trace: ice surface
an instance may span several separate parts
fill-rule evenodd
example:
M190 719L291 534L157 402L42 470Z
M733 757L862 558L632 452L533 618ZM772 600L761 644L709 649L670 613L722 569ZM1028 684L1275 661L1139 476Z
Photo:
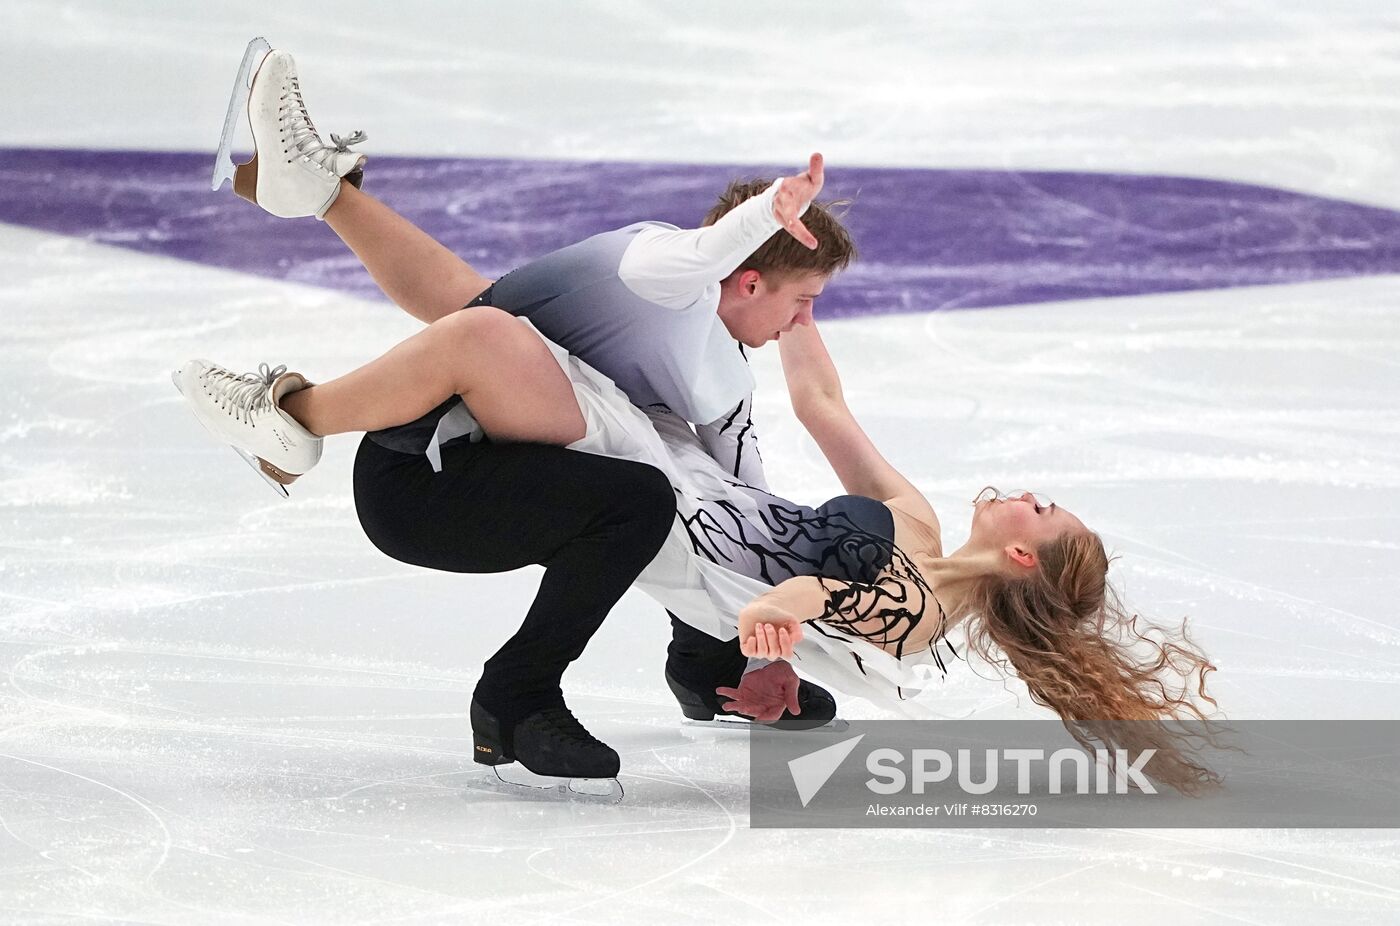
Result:
M0 910L9 922L295 923L852 921L998 923L1394 921L1400 914L1400 847L1390 830L749 831L743 737L682 730L660 673L668 627L659 607L629 594L566 680L576 712L623 755L627 802L611 808L514 801L476 788L465 709L479 664L514 630L539 571L469 578L417 570L382 557L360 534L348 493L353 438L328 440L325 462L284 503L201 430L168 383L172 365L201 354L237 367L288 361L315 378L345 371L418 327L383 301L16 226L0 226L0 389ZM321 128L366 128L381 154L784 163L820 146L835 177L842 164L1182 174L1397 207L1394 60L1400 17L1388 8L1237 5L1185 13L1134 5L876 5L747 4L736 26L731 5L611 3L512 8L336 4L337 17L253 2L216 10L125 4L12 2L0 10L0 73L9 92L0 144L211 151L238 51L257 32L296 51ZM1211 687L1230 717L1400 717L1400 453L1400 276L1375 277L832 321L826 329L853 408L889 457L930 495L952 545L966 535L966 503L986 483L1044 490L1105 534L1128 601L1164 623L1183 618L1219 667ZM755 355L765 459L777 490L812 503L840 489L787 410L774 351ZM927 704L948 717L1043 717L1021 687L957 666ZM871 706L845 698L848 717L878 716Z

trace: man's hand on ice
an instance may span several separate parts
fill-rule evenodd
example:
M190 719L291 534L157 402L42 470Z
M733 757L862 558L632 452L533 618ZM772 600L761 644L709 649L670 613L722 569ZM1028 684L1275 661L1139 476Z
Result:
M719 687L715 691L718 696L730 700L722 706L726 712L743 714L752 717L757 722L770 723L781 718L785 709L794 716L800 713L798 698L799 678L788 662L778 661L744 675L738 688Z

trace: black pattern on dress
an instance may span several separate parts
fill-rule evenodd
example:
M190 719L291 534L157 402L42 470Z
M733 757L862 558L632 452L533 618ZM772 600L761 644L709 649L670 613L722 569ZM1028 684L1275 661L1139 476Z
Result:
M910 642L921 623L935 613L938 623L921 648L926 646L941 673L947 675L947 666L937 647L941 641L954 658L961 658L946 636L947 616L938 600L912 561L896 546L882 575L875 581L834 584L826 577L817 577L827 595L827 601L822 614L810 625L819 633L832 639L837 634L862 639L889 652L900 660L912 652ZM866 674L859 656L853 652L857 669Z
M681 517L695 552L712 562L754 576L773 586L795 576L817 576L829 598L822 615L809 626L829 638L860 638L901 658L911 653L909 641L925 618L936 613L938 624L926 645L944 676L948 668L937 647L941 640L956 659L960 656L946 637L947 618L938 600L912 561L889 539L862 528L846 513L825 514L783 502L765 494L765 500L755 499L761 526L755 525L739 506L728 500L710 500L698 505L694 515ZM868 674L857 651L850 654L862 676Z

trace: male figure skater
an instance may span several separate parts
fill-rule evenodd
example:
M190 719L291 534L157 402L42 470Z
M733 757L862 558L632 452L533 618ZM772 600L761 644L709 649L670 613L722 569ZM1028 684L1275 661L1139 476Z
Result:
M806 172L771 183L733 184L698 230L645 222L590 238L525 265L493 283L407 221L357 188L364 157L323 144L305 109L292 56L251 43L230 106L229 134L245 101L257 154L232 172L236 191L275 215L320 217L347 243L388 296L412 315L430 324L464 308L489 304L529 319L544 335L613 380L635 405L691 422L704 446L739 482L766 489L751 416L753 379L742 348L761 346L811 318L812 304L830 276L855 256L848 234L827 211L810 203L824 183L821 157L813 154ZM499 571L536 563L547 566L545 578L520 630L487 662L471 705L480 762L517 761L538 775L595 778L616 776L618 754L588 734L564 705L559 679L635 576L655 554L675 511L668 485L652 467L540 445L500 444L486 440L458 396L413 422L366 435L374 447L427 462L435 517L381 516L365 527L383 551L405 562L457 572ZM673 617L666 676L687 717L706 721L725 711L784 727L822 726L836 714L830 693L797 678L786 662L749 666L736 641L714 639ZM303 431L292 443L257 453L263 472L286 484L319 459L320 439ZM275 407L297 384L267 376L269 411L293 423ZM357 507L362 491L379 491L356 465Z

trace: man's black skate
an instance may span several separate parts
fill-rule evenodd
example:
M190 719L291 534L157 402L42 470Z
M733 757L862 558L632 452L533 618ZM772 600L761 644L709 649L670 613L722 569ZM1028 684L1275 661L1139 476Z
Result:
M706 726L732 725L746 726L754 721L749 715L725 710L722 704L723 700L714 691L692 688L678 680L668 669L665 674L668 685L679 703L687 721ZM846 723L836 717L836 703L832 695L824 689L805 680L800 680L798 691L799 714L795 716L785 710L779 720L761 725L773 729L799 731L819 728L834 729Z
M591 735L566 707L548 708L530 715L513 725L503 724L474 699L469 710L474 739L474 758L477 763L492 766L499 780L514 786L566 792L571 795L616 801L622 798L622 789L615 779L621 767L617 752Z

